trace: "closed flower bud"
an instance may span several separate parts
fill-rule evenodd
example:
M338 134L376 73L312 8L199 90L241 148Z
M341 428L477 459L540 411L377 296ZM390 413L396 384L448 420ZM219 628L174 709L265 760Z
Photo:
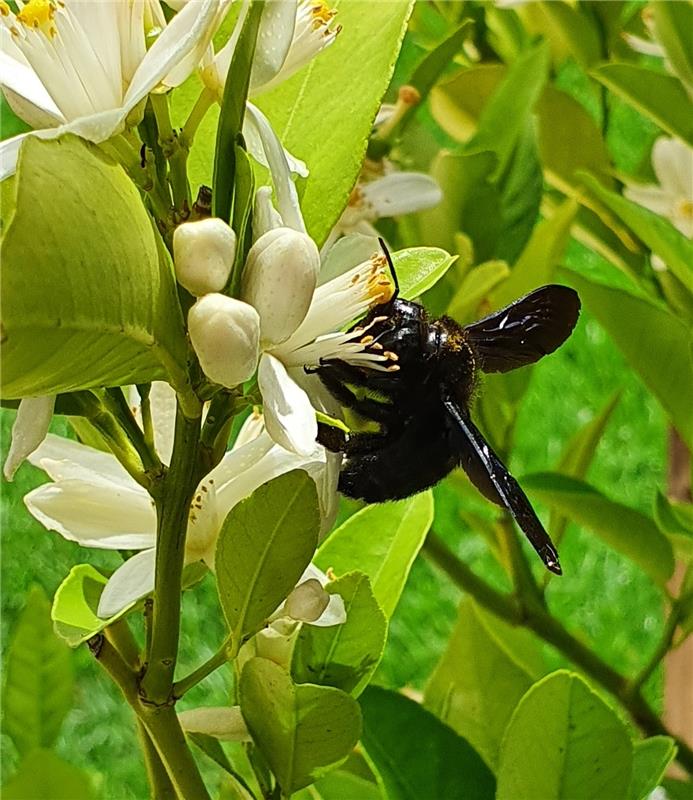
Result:
M173 246L175 270L178 282L192 294L198 296L223 290L228 280L234 262L236 247L236 235L230 226L219 218L208 218L197 221L185 223L175 229L173 237Z
M200 298L190 310L188 316L189 334L204 373L212 381L226 387L233 387L250 378L256 369L259 353L259 337L260 327L258 313L253 307L239 300L214 293Z
M248 255L242 279L242 297L257 309L261 322L261 337L264 344L275 345L285 340L296 330L307 314L317 282L320 260L318 248L309 236L291 229L283 227L271 230L261 236L252 247Z
M330 595L325 590L318 579L309 579L298 586L288 595L285 605L285 614L294 619L309 623L317 621L328 606Z

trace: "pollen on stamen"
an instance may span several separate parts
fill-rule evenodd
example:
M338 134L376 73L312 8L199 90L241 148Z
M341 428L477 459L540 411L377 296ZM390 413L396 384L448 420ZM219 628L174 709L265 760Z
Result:
M3 0L0 0L0 15L5 17L10 15L10 8L8 4Z

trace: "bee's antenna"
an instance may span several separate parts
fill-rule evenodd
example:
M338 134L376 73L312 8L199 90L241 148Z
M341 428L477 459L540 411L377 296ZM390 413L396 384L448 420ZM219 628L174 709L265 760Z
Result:
M398 297L400 289L397 274L391 256L383 238L378 237L378 240L388 263L395 287L395 291L389 302L393 302Z

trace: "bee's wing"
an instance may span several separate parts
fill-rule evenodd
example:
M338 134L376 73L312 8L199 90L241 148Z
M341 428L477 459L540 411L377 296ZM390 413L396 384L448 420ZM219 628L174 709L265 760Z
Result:
M482 361L479 366L483 372L504 372L533 363L557 349L571 333L578 319L580 303L577 293L571 288L559 285L547 285L528 294L489 316L464 328L467 338Z
M557 552L549 536L543 527L524 492L492 449L466 413L462 412L454 400L447 398L444 402L445 408L454 424L455 429L459 434L460 464L476 488L486 497L509 511L548 569L557 574L562 574Z

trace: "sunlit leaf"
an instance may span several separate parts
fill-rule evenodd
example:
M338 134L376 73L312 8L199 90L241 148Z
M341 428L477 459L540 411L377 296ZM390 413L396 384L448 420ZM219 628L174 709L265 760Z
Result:
M54 393L92 387L166 379L183 387L186 380L186 343L171 264L136 189L123 170L93 146L71 135L49 142L28 136L22 147L16 180L16 209L2 241L3 370L2 393L7 398Z
M626 727L611 708L577 675L563 670L548 676L533 686L519 703L506 730L500 754L497 800L576 800L602 800L609 798L626 797L631 775L632 747Z
M660 783L666 769L676 754L676 745L671 738L664 736L657 736L635 742L633 746L633 760L631 781L627 800L645 800L655 789Z
M416 247L399 251L392 254L393 261L399 282L401 295L406 298L416 298L436 284L444 275L457 258L438 248L430 247Z
M536 678L542 674L541 657L535 643L526 632L512 628L493 615L483 612L469 599L460 604L457 622L442 658L436 667L427 685L425 693L425 705L443 721L470 742L492 768L496 767L502 737L514 708Z
M305 471L295 470L278 477L261 486L229 512L220 530L215 559L215 565L220 602L229 628L238 644L259 629L297 583L315 551L320 525L320 515L315 484Z
M297 683L315 683L321 685L330 685L356 696L364 689L376 668L384 650L387 633L387 621L375 598L367 576L359 572L351 572L328 584L326 588L330 594L340 594L344 601L347 617L343 624L326 627L303 625L296 641L293 654L292 674Z
M246 663L241 674L239 689L241 708L249 731L287 796L299 789L312 783L346 758L356 744L361 732L361 716L358 704L351 696L333 687L293 684L289 675L278 665L266 659L254 658Z
M368 506L352 516L331 534L320 548L315 559L318 566L325 571L332 568L337 575L342 575L355 569L362 571L370 578L374 595L387 617L391 616L399 599L412 564L433 521L433 497L429 490L408 499L385 504Z

